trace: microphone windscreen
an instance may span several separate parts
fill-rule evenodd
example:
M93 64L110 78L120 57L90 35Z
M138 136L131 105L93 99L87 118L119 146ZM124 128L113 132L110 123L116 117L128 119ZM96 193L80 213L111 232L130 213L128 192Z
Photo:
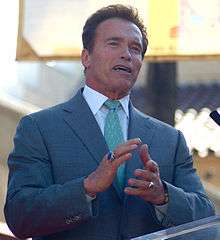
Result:
M215 110L213 111L208 115L217 123L220 127L220 114Z

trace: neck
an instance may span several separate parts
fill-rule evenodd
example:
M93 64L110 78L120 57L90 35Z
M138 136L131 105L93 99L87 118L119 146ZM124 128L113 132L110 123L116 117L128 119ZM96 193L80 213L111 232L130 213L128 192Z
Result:
M117 90L107 88L102 89L89 84L90 83L86 82L86 85L96 91L102 94L110 99L114 100L118 100L128 95L130 92L125 91L127 92L125 92Z

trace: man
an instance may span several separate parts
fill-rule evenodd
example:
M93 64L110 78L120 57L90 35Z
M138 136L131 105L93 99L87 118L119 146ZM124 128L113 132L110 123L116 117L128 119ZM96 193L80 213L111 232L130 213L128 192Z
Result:
M77 93L70 101L46 110L24 117L19 124L14 141L14 149L10 155L8 161L10 172L7 199L5 207L6 221L13 232L19 237L33 237L33 239L128 239L162 229L174 225L180 224L214 214L213 206L205 195L202 185L192 166L192 159L189 153L182 135L179 131L153 118L146 116L135 109L129 100L129 93L137 78L147 46L146 30L134 9L120 5L114 5L99 10L88 19L83 30L83 41L82 62L85 68L85 80L86 86Z

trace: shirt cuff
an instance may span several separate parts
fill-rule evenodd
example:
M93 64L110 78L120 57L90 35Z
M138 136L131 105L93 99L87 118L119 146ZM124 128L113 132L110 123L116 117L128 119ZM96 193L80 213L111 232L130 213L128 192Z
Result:
M86 198L86 201L89 203L96 198L96 196L92 197L87 194L85 194Z
M168 203L167 203L163 205L154 205L157 219L161 222L163 221L163 220L166 216L168 207Z
M90 195L85 194L87 203L88 203L88 205L91 215L93 215L92 206L92 202L96 197L97 196L93 197L89 196Z

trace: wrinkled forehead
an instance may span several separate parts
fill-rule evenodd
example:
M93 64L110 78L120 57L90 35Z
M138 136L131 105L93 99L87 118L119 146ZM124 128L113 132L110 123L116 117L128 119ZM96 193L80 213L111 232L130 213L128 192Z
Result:
M97 26L96 33L96 38L99 37L103 38L118 37L118 38L123 37L121 38L125 37L132 38L141 43L142 43L142 34L140 30L137 25L136 26L133 22L120 18L111 18L102 22Z

